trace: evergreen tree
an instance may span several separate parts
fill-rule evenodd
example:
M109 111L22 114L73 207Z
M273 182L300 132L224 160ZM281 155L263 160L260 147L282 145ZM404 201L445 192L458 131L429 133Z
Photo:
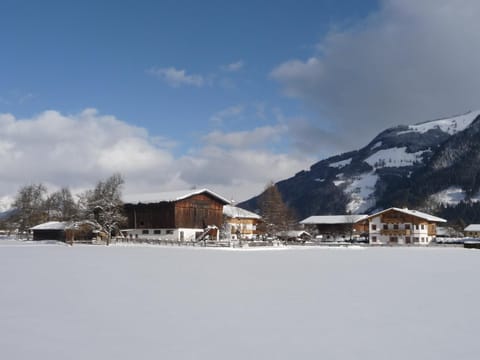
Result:
M263 221L260 227L261 232L263 230L268 235L276 235L281 232L286 231L294 227L295 219L293 213L284 202L280 193L276 185L272 182L267 185L265 190L259 199L259 203L260 211Z

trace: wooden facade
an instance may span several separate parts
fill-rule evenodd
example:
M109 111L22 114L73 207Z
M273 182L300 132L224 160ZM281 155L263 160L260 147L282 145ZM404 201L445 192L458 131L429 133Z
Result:
M213 226L221 227L223 220L223 205L227 202L214 196L207 192L202 192L177 200L146 203L129 203L125 204L125 211L128 221L128 227L131 229L172 229L185 228L204 229L208 226Z
M429 244L436 236L437 223L442 222L446 222L446 220L414 210L394 208L391 208L373 215L368 218L369 222L370 243L375 244Z

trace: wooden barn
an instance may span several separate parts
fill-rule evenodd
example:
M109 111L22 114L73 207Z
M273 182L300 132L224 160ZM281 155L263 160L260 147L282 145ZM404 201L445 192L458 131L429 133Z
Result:
M329 215L311 216L301 221L300 224L304 225L306 229L310 231L310 233L320 237L324 241L334 241L355 239L368 236L368 226L367 215L348 215Z
M131 238L159 239L183 241L195 241L207 235L211 239L218 239L219 235L218 229L223 224L223 206L231 202L227 199L207 189L196 189L191 190L134 195L125 198L125 213L128 219L128 228L121 231L127 236Z

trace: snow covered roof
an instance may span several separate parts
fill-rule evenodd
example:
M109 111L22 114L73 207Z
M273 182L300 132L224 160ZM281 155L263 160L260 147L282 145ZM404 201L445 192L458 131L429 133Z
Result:
M30 230L64 230L66 229L68 224L65 222L54 221L50 221L50 222L43 223L30 228Z
M137 203L148 203L169 202L173 202L185 199L198 194L206 193L219 200L225 204L231 203L231 201L221 196L210 190L206 189L190 189L188 190L182 190L165 192L125 195L123 201L126 203L134 204Z
M447 222L447 220L419 211L405 208L400 208L392 207L379 212L369 216L369 218L375 217L384 213L388 211L392 210L417 217L428 221L435 222Z
M471 224L467 226L464 230L465 231L476 231L476 232L480 231L480 224Z
M261 217L257 214L241 208L235 206L229 205L224 205L223 210L223 214L228 217L233 218L241 218L256 219L260 219Z
M302 224L308 224L312 225L321 224L344 224L355 223L366 219L369 215L350 215L335 215L315 216L311 216L305 219L300 222Z

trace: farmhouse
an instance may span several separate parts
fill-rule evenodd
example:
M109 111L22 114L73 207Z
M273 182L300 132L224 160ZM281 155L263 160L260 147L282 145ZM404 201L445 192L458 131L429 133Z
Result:
M219 235L218 229L223 223L223 206L229 204L229 200L207 189L190 190L134 195L125 198L124 208L128 221L128 228L121 231L131 238L160 239L178 241L195 241L207 236L211 239L218 239Z
M437 223L445 223L446 220L435 216L418 211L405 208L390 208L372 215L368 217L369 227L369 240L370 244L429 244L436 236L436 227Z
M464 233L466 237L480 238L480 224L470 224L464 229Z
M335 215L315 216L311 216L301 221L300 224L304 225L310 232L310 233L321 237L323 241L343 240L352 238L358 238L367 234L368 232L368 228L367 215L348 215Z
M242 238L245 239L252 239L256 237L258 233L257 230L257 226L261 221L261 217L257 214L235 206L229 205L225 205L223 208L223 212L225 224L232 239Z

